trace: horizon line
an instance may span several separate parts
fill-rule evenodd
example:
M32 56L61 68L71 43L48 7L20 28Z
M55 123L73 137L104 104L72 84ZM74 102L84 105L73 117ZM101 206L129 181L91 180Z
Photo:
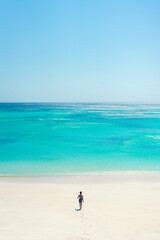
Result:
M50 102L46 101L23 101L25 102L21 101L15 101L17 102L12 101L14 102L10 101L4 101L0 102L0 104L11 103L53 103L58 104L62 103L71 104L160 104L160 102L130 102L124 101L120 102L110 101L96 101L98 102L92 101L81 101L83 102L79 101L65 101L67 102L63 101L48 101Z

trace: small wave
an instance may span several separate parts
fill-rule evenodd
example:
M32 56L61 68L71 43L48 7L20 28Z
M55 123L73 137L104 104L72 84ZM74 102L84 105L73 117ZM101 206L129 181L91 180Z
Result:
M152 138L156 140L159 140L160 139L160 135L154 135L156 136L151 135L147 135L148 138Z

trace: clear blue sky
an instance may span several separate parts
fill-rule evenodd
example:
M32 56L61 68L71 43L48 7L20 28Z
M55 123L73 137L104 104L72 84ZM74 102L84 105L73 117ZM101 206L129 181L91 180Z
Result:
M31 102L40 101L50 102L54 101L83 102L160 102L160 0L63 0L0 0L0 94L0 102L12 102L27 101Z

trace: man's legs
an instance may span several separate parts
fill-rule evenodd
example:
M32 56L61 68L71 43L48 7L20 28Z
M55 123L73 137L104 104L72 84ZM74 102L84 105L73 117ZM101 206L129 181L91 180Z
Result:
M80 211L82 208L82 203L79 203Z

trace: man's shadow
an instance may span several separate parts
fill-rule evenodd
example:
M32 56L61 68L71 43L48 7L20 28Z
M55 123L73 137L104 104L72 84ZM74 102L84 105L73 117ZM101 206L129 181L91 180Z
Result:
M80 211L82 209L76 209L75 207L75 211Z

